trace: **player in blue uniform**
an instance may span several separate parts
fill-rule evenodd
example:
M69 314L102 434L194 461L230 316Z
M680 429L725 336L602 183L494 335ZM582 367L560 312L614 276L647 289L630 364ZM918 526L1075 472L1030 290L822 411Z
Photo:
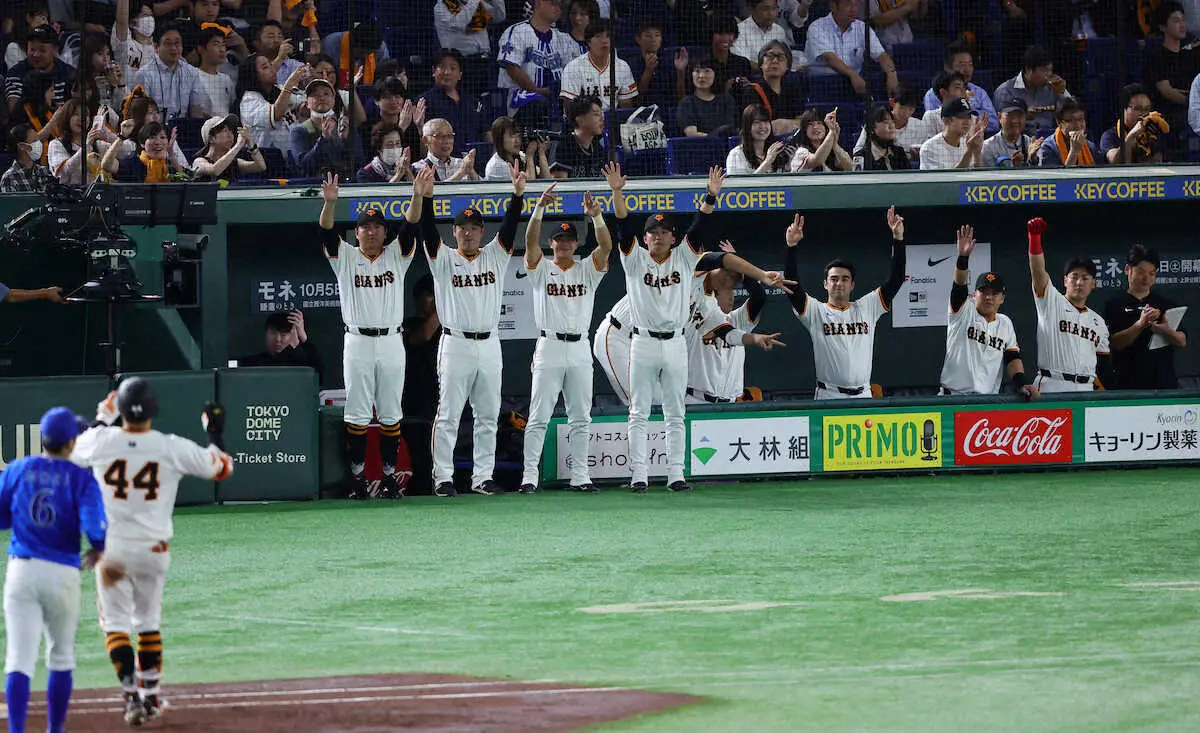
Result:
M7 645L6 664L6 696L9 733L25 733L31 682L42 635L47 638L48 702L48 732L63 733L73 683L74 647L80 607L81 579L80 535L85 533L92 547L83 564L93 564L104 547L107 525L101 490L91 472L68 460L81 429L80 419L65 407L55 407L42 416L40 427L44 453L12 462L0 476L0 529L12 529L4 593L4 610Z

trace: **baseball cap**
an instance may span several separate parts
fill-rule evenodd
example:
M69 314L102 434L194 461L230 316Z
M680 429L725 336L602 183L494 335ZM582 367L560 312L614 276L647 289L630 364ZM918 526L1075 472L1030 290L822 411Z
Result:
M999 110L1000 113L1004 113L1018 111L1024 113L1028 113L1028 107L1025 101L1020 98L1014 98L1007 101Z
M454 222L455 226L461 226L469 224L481 227L484 227L484 221L482 216L477 209L470 208L466 208L456 215Z
M967 100L962 98L956 98L945 101L941 108L941 117L945 119L974 117L978 115Z
M1006 286L1003 279L999 274L992 272L985 272L979 276L976 282L976 290L989 290L1003 294L1006 292Z
M368 207L361 211L356 222L356 227L362 226L368 223L374 222L386 227L387 223L380 208Z
M578 234L577 229L574 224L567 222L561 222L555 229L551 235L551 239L565 238L578 241Z
M675 229L671 220L664 214L655 214L647 218L644 227L644 232L648 232L654 229L662 229L672 234L675 234Z
M311 94L311 93L315 85L323 85L329 88L334 94L336 97L336 91L333 86L328 80L321 78L313 78L305 87L305 95Z
M201 129L201 137L203 144L207 145L211 143L211 137L218 129L228 121L236 127L240 122L237 116L232 114L218 117L211 117L204 122Z
M40 423L40 433L44 444L53 448L63 447L80 434L80 421L72 411L65 407L55 407L46 412L42 417Z
M44 24L31 30L27 36L27 41L35 41L47 43L59 44L59 38L57 33L51 25Z

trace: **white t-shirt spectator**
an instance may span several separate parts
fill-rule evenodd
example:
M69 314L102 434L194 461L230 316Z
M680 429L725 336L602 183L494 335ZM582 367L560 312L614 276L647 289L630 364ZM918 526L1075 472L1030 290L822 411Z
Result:
M525 93L504 68L507 63L518 66L525 72L535 87L554 89L559 86L562 73L568 63L580 55L579 44L569 35L552 27L544 34L539 32L526 20L506 28L500 39L498 62L501 67L498 74L498 87L505 90L510 114L520 106L517 102Z
M12 41L7 45L4 58L5 69L10 68L27 59L26 50L16 41Z
M742 175L755 173L755 167L751 166L740 144L736 145L728 153L725 167L728 175Z
M1189 125L1196 134L1200 135L1200 74L1198 74L1193 81L1189 92L1188 119Z
M839 73L827 65L823 57L823 53L832 52L854 71L861 74L866 50L864 42L865 23L860 20L855 19L844 33L830 15L825 15L809 25L805 54L808 60L810 74L830 74ZM871 58L877 60L885 51L875 31L870 29Z
M937 134L922 145L920 151L920 170L940 170L957 168L967 150L965 137L960 138L958 147L951 146L947 141L944 134Z
M491 52L487 25L504 23L506 16L505 0L437 0L433 9L435 29L441 48L457 49L465 56L481 56Z
M136 71L150 63L150 59L156 56L153 44L143 44L135 40L131 33L124 42L117 38L115 26L111 33L110 38L113 59L122 66L126 82L130 81Z
M260 147L275 148L285 152L290 149L290 125L296 121L294 113L294 102L282 120L274 120L273 105L266 100L259 91L248 91L243 95L239 109L239 115L243 125L250 129L252 140Z
M766 31L762 30L755 21L753 17L749 17L738 23L738 36L730 48L731 53L757 62L760 49L770 41L777 40L791 48L791 39L787 29L776 23L772 23Z
M941 121L939 108L937 112L938 118L938 123L936 127L930 127L925 119L914 116L909 118L904 128L898 128L895 135L894 142L912 156L919 151L923 144L935 134L939 133L944 129L944 125ZM857 150L865 146L866 139L864 127L858 138L854 148Z
M571 60L563 70L561 85L561 97L569 101L588 96L600 97L603 109L608 109L612 89L610 83L610 71L607 64L602 68L596 67L588 53ZM618 57L616 68L617 98L619 102L631 101L639 94L629 64Z
M213 116L225 116L235 109L236 101L236 82L229 76L219 71L214 75L197 68L200 78L200 82L208 99L209 105L208 111Z
M486 164L483 178L487 180L510 181L511 175L509 164L501 158L498 153L493 153ZM521 166L524 168L526 160L524 152L518 153Z

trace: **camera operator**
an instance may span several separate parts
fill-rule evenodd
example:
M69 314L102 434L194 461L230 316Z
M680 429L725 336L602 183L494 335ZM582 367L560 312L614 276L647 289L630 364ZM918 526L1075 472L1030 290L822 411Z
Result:
M66 302L61 295L62 287L50 287L34 290L10 289L0 281L0 303L16 303L39 300L45 300L58 303Z
M53 180L53 176L45 165L41 164L43 143L31 125L19 124L11 128L9 132L8 153L15 158L11 166L0 177L0 193L41 192Z
M538 134L545 131L527 131L528 140L510 117L498 117L491 127L489 135L494 145L495 151L485 165L484 180L511 180L510 166L515 160L526 173L527 180L544 179L551 177L547 155L549 147L548 139ZM521 150L524 143L525 150Z
M238 367L276 367L293 366L310 367L318 374L318 384L323 381L322 361L315 344L308 340L302 312L297 311L271 313L265 321L265 351L238 359Z
M1165 155L1167 122L1152 108L1152 101L1147 89L1140 84L1129 84L1120 89L1120 102L1121 116L1113 127L1104 132L1100 141L1100 151L1110 164L1162 163Z

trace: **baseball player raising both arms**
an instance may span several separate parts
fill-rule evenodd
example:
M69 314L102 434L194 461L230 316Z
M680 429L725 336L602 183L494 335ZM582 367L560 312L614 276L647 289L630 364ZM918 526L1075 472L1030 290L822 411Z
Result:
M377 494L391 499L404 496L395 467L399 445L403 387L405 378L405 352L401 325L404 319L404 279L413 257L423 199L417 192L419 186L433 178L432 168L417 173L412 200L394 238L389 236L388 225L380 209L369 208L360 212L355 229L357 247L345 241L334 227L339 188L336 175L330 172L322 184L323 204L319 220L324 254L338 281L341 312L345 328L343 361L346 402L344 416L347 434L347 451L353 483L349 498L365 498ZM372 486L364 474L367 432L373 413L380 423L383 476L381 486Z
M74 653L80 603L80 537L82 529L92 547L86 561L90 565L105 547L106 519L101 493L94 477L86 470L69 462L80 428L78 418L67 408L57 407L46 412L39 423L44 454L14 460L0 476L0 529L11 529L4 594L6 645L6 700L9 733L25 733L31 683L42 638L47 640L47 708L49 733L63 733L73 685Z
M663 213L650 216L646 222L642 248L625 222L628 213L622 190L623 180L608 179L613 189L614 212L620 225L619 246L631 308L630 381L631 398L628 425L632 473L631 491L642 494L648 490L647 423L655 387L660 386L666 427L668 488L672 491L691 491L683 476L684 444L684 401L688 372L685 333L694 286L693 279L704 254L697 235L714 206L725 177L721 167L715 166L710 170L705 200L683 240L677 241L672 223ZM718 252L703 260L708 268L723 267L780 288L787 282L779 272L766 272L735 255ZM776 334L750 334L726 324L713 332L712 338L722 338L730 345L742 343L768 349L783 345Z
M158 400L149 382L135 376L122 382L117 390L98 405L95 427L79 435L71 460L90 469L101 486L109 524L104 556L96 569L99 617L110 659L123 689L125 722L135 726L160 715L166 706L159 693L164 643L160 631L164 584L170 561L168 542L173 536L172 516L181 477L188 475L219 482L232 474L232 458L221 448L224 413L220 406L206 405L202 417L209 443L206 449L185 438L152 430L152 421L158 410ZM136 671L131 635L137 633ZM120 427L113 426L118 417L124 422Z
M1096 264L1088 257L1074 257L1068 260L1064 268L1065 295L1053 287L1045 265L1042 237L1047 227L1045 220L1040 217L1027 221L1029 263L1038 322L1037 339L1039 375L1035 385L1040 392L1092 391L1099 366L1107 366L1101 359L1107 360L1109 352L1109 331L1102 316L1087 307L1087 299L1095 287Z
M942 394L998 394L1006 370L1013 383L1026 399L1035 399L1039 394L1025 374L1015 330L1010 319L998 310L1005 300L1006 286L998 273L989 272L979 275L973 295L968 295L969 259L976 246L973 227L964 225L957 232L957 258L954 279L950 294L945 360L941 376Z
M438 355L439 399L432 444L434 494L445 497L457 496L453 481L453 453L464 406L469 399L474 414L472 491L489 495L503 492L493 479L498 414L500 408L502 361L498 328L505 275L513 250L526 184L525 173L515 164L509 168L514 190L497 236L481 247L485 224L478 210L467 208L457 214L452 232L458 248L445 247L438 233L431 200L426 201L421 221L422 236L434 283L437 310L443 328ZM432 197L433 180L417 183L423 196Z
M543 256L539 239L545 208L558 198L552 184L541 196L528 224L525 235L525 262L533 293L534 317L541 334L536 343L532 367L531 403L524 439L524 471L520 492L536 493L540 459L549 420L561 392L566 406L569 430L571 490L595 493L588 471L588 432L592 399L593 374L587 336L591 321L595 291L607 271L612 242L600 205L588 191L584 197L584 209L593 222L597 246L588 257L576 258L574 254L580 241L574 224L563 222L553 228L549 238L554 258L549 261Z
M794 312L809 332L813 342L816 382L814 399L868 398L872 396L870 381L873 363L873 348L876 323L883 314L889 311L895 295L904 283L906 263L904 238L904 221L891 206L887 212L887 222L893 236L891 263L888 278L882 285L854 301L849 300L854 287L855 266L838 258L825 265L824 286L828 295L828 302L817 301L797 286L789 296ZM788 249L784 275L791 280L798 280L798 245L804 236L804 217L797 214L785 233Z
M753 331L766 301L766 290L757 280L742 277L722 267L697 276L691 311L691 323L693 327L687 333L689 370L686 402L692 403L724 403L737 401L744 392L745 347L740 344L730 346L722 339L713 338L710 318L714 316L743 331ZM741 306L734 308L734 289L740 281L744 284L749 297ZM734 253L733 245L723 241L721 251Z

